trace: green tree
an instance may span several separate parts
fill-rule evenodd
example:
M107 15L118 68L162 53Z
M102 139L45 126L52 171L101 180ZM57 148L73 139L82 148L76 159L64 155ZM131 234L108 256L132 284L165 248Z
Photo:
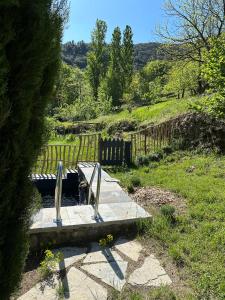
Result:
M61 51L60 46L66 1L39 0L35 1L25 0L12 0L10 1L1 1L0 6L0 113L1 124L0 129L0 235L0 300L8 300L11 294L18 287L28 250L28 234L33 202L32 196L33 188L29 178L32 166L36 159L42 143L42 136L44 129L44 114L47 102L51 99L55 80L59 65Z
M203 75L209 84L211 89L212 95L205 101L203 109L209 113L224 118L225 114L225 35L222 35L218 38L213 38L211 41L211 47L210 51L204 53L204 58L205 62L202 68Z
M59 107L65 104L71 104L77 99L82 99L86 92L87 86L86 88L85 76L84 71L83 71L76 67L72 67L64 63L62 63L58 79L56 85L56 93L55 102L51 104Z
M134 70L134 52L133 39L132 41L133 35L132 30L130 26L127 25L123 33L123 37L122 56L122 63L124 75L124 90L126 91L128 90L131 83Z
M106 22L101 20L97 20L96 22L96 26L92 34L91 50L88 54L87 61L87 73L90 84L95 100L97 100L98 96L98 91L101 81L105 76L107 71L107 49L105 39L107 28Z
M124 82L122 61L121 32L119 27L115 27L112 37L112 42L110 48L110 61L107 79L108 83L108 95L113 98L112 99L112 105L115 106L120 105L121 103L122 98L123 94L123 84Z
M147 64L140 72L140 78L141 76L140 84L142 99L149 101L155 101L161 96L163 89L163 88L167 82L167 75L170 69L170 65L168 62L164 61L154 60L156 61L151 61L147 63Z
M196 66L196 63L192 62L178 62L173 65L173 66L169 74L168 81L167 85L166 85L164 90L165 92L176 93L178 99L184 97L186 91L189 91L192 95L197 93L198 83L198 66Z
M165 12L168 17L167 22L165 25L158 29L158 34L166 41L168 46L164 50L177 60L187 60L199 63L195 66L198 67L198 93L202 93L207 87L201 76L201 67L204 62L203 51L210 51L211 47L210 39L215 38L219 38L225 30L225 0L165 0Z

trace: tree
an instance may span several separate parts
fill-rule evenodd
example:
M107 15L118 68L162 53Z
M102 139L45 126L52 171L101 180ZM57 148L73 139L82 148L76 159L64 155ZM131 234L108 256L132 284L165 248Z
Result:
M87 71L88 77L92 90L94 97L96 101L98 97L98 91L100 84L101 80L105 77L107 70L107 49L105 39L107 28L106 22L101 20L97 20L96 23L96 27L93 32L92 35L91 50L88 54L87 63Z
M121 40L121 32L119 27L115 27L112 37L112 42L110 48L110 60L108 74L107 78L108 84L108 93L111 98L112 96L112 102L113 106L116 106L121 104L121 100L123 95L123 86L124 82L123 71L122 61Z
M12 292L17 288L28 250L28 234L33 203L32 195L33 189L29 176L33 164L36 160L41 145L44 126L44 114L47 102L51 99L55 80L59 65L60 57L60 45L63 23L66 10L66 1L40 0L36 1L24 0L1 1L0 8L0 89L0 117L1 121L0 130L0 234L0 292L2 300L8 300Z
M164 91L177 94L177 99L182 98L185 96L185 92L188 91L192 93L190 94L195 94L197 93L197 89L198 69L195 62L176 62L173 66L169 74L167 86L166 84Z
M133 35L131 27L127 25L123 33L123 37L122 56L122 64L124 75L124 90L127 91L131 83L134 69L134 50L133 41L132 39Z
M213 93L211 97L209 97L203 105L202 109L207 111L209 113L218 117L223 117L224 119L225 113L225 36L223 33L219 38L215 38L211 39L210 45L211 47L210 51L204 52L204 59L205 63L203 65L202 70L204 78L206 79Z
M59 77L56 86L56 101L52 104L59 107L63 105L64 104L71 104L78 99L82 99L86 92L85 77L84 72L78 68L76 67L72 67L64 63L62 63L61 68L59 73Z
M142 98L149 101L154 101L158 99L162 93L164 85L166 84L167 80L167 76L170 69L170 65L167 61L163 61L155 60L156 61L152 61L148 62L146 66L140 71L140 75L141 79L140 81Z
M173 57L179 60L187 59L189 60L198 62L199 71L198 82L198 91L199 93L203 92L206 87L202 81L200 69L203 62L203 50L210 51L211 48L210 39L214 37L219 38L225 29L225 0L181 0L177 1L169 0L165 4L165 12L171 22L166 25L161 27L158 31L159 35L165 39L169 44L164 50L171 53Z

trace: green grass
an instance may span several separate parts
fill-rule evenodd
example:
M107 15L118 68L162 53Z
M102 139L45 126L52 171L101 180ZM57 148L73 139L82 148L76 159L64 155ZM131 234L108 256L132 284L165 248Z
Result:
M133 109L131 113L126 109L118 113L111 114L106 116L102 116L92 121L100 122L104 122L108 123L125 119L130 119L135 120L139 123L159 123L169 119L175 117L188 111L191 104L200 99L196 97L195 98L175 99L170 100L158 103L154 105L147 106L143 106L138 108Z
M197 294L199 299L224 299L225 291L225 270L224 266L225 260L225 157L223 156L192 154L184 152L176 152L158 163L154 163L154 167L142 167L138 169L131 169L126 172L117 172L112 176L120 178L124 186L129 185L133 177L139 177L143 186L158 186L172 191L187 199L188 207L186 214L178 217L175 225L170 223L161 213L156 216L152 225L148 226L146 236L159 239L163 245L168 247L168 251L174 260L186 273ZM189 168L195 166L194 172L188 172Z

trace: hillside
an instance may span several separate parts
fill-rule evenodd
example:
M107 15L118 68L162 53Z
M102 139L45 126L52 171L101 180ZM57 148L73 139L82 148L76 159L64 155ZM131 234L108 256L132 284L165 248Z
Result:
M150 124L157 124L185 113L190 109L191 104L197 101L199 101L199 97L195 97L191 98L177 99L172 99L152 105L135 108L130 112L126 109L118 113L111 114L104 116L102 116L94 120L95 121L100 123L103 122L108 124L112 122L128 119L136 121L139 125Z
M62 45L62 57L63 61L70 65L75 66L76 66L82 69L86 67L87 63L87 52L88 52L90 48L90 44L86 43L83 41L76 43L73 41L66 43ZM161 44L159 43L149 42L151 43L143 43L135 44L134 47L134 63L135 69L139 69L143 67L149 60L164 59L166 59L166 55L161 52L163 51L160 51Z

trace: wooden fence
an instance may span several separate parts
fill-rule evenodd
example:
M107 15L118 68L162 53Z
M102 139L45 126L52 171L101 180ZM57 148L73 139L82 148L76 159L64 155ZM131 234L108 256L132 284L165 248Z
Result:
M41 152L36 164L33 169L31 173L42 174L51 174L56 172L58 162L61 160L63 163L64 168L71 169L76 167L78 162L88 161L89 162L96 162L99 160L98 153L98 147L100 135L98 134L90 134L88 135L78 135L74 137L74 142L70 145L47 145L42 148Z
M164 147L170 144L174 134L174 127L179 128L185 115L178 117L154 126L151 126L128 135L127 140L128 141L112 139L104 140L101 138L101 134L94 134L74 135L74 142L70 145L48 145L43 148L35 166L34 167L32 172L38 174L51 174L56 172L58 161L62 160L65 168L69 169L76 168L78 162L99 162L104 165L120 165L123 163L129 164L136 159L137 156L146 155L160 150Z
M128 165L131 163L131 142L122 140L123 139L112 139L114 140L108 139L100 139L99 148L99 162L103 165L121 165L124 163Z
M184 117L184 115L182 115L164 122L157 125L150 126L148 127L133 133L128 136L128 140L130 140L132 144L132 160L134 161L137 156L146 155L160 150L164 147L169 145L171 142L174 134L174 130L176 126L179 122L181 122Z

